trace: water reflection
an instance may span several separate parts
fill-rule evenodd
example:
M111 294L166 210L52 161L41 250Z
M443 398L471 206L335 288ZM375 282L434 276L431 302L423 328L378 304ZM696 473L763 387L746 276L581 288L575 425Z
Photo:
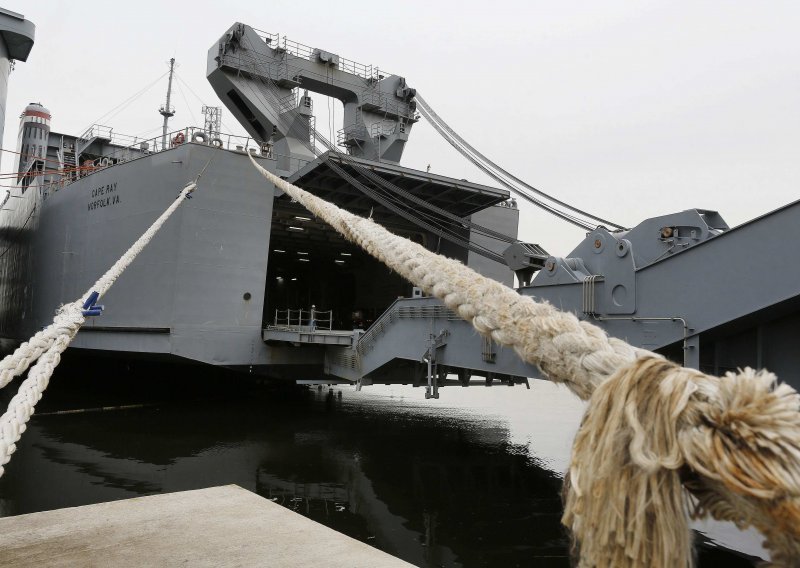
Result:
M420 566L567 566L567 538L560 525L560 475L531 452L537 443L519 440L508 419L442 402L435 405L417 398L345 391L341 398L334 392L275 393L237 381L159 378L151 375L88 378L61 372L0 482L0 505L4 516L139 496L234 483L333 528ZM124 410L70 414L47 414L66 408L155 402L159 404ZM737 565L735 556L707 549L702 565L710 565L720 558L729 566ZM559 425L555 415L538 417L545 423ZM547 432L538 433L542 440L550 439Z

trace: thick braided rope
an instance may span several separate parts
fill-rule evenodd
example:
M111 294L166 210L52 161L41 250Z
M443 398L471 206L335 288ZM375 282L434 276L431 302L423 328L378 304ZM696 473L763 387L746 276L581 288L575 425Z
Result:
M0 362L3 382L0 386L5 386L15 376L24 373L32 362L36 362L21 385L17 394L12 398L6 411L0 418L0 478L16 447L16 443L26 429L26 425L49 382L51 376L60 359L60 355L69 345L85 321L81 311L85 297L60 307L53 323ZM183 189L177 198L101 278L86 292L97 291L101 298L150 241L167 220L181 204L196 188L196 183L192 182Z
M188 195L192 193L196 187L196 183L192 182L185 187L178 197L129 249L106 272L81 298L60 308L52 324L37 333L0 362L0 388L4 387L15 377L24 373L33 362L52 345L55 340L69 330L77 329L83 324L82 305L85 299L92 291L97 291L101 298L147 244Z
M692 559L688 514L735 521L739 526L753 525L765 535L774 561L788 565L800 556L800 396L788 385L777 386L774 375L747 370L719 378L674 365L660 356L608 337L601 329L482 276L456 261L441 257L406 239L394 235L372 221L351 214L292 185L259 166L251 157L256 168L273 184L400 275L441 300L483 334L502 345L513 347L523 360L538 366L549 379L564 383L583 399L589 399L589 406L576 439L565 489L564 523L572 529L580 566L690 566Z
M69 332L59 335L31 368L16 395L11 399L7 410L0 418L0 478L5 473L4 467L10 460L12 455L16 450L16 444L27 427L27 423L34 412L35 407L49 383L50 378L60 360L61 353L65 350L78 331L77 327L73 332Z

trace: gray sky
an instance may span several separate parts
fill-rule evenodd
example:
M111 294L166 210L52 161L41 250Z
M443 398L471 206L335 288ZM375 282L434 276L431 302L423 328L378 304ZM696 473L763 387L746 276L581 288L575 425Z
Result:
M179 63L173 127L200 123L200 102L219 104L205 78L206 51L232 23L238 21L405 76L450 125L484 153L531 184L601 216L631 226L647 217L693 207L717 209L732 226L799 198L800 72L800 5L796 2L618 2L474 2L416 1L360 3L274 0L254 2L32 2L4 1L4 7L21 13L37 25L37 40L29 61L18 64L10 79L4 147L15 148L19 114L29 101L40 101L53 112L53 130L76 134L166 71L167 60L174 55ZM413 130L402 164L481 182L492 183L439 138L431 127L421 122ZM523 205L520 236L562 256L582 239L582 231ZM166 77L117 115L101 121L128 135L158 134ZM327 104L318 98L314 104L322 132L327 133ZM227 130L243 131L226 111L222 111Z

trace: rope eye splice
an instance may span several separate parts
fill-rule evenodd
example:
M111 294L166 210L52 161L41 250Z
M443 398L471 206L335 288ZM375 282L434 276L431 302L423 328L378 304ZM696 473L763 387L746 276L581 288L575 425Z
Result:
M100 305L96 304L100 294L96 291L92 291L91 293L84 302L82 306L82 315L85 317L90 317L97 316L101 315L105 307L104 305Z
M186 192L185 194L185 198L188 199L192 199L194 195L192 195L196 188L196 181L195 181L193 186L187 190L184 188L179 191L177 197L176 195L176 199L178 199L182 196L184 195L184 191ZM198 178L200 177L199 175Z

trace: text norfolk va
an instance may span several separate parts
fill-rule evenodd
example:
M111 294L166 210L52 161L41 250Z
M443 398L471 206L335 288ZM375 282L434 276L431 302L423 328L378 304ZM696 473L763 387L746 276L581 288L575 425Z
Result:
M117 183L116 182L95 188L91 192L92 201L88 202L88 210L91 211L100 208L120 203L120 196L116 193L117 187Z

